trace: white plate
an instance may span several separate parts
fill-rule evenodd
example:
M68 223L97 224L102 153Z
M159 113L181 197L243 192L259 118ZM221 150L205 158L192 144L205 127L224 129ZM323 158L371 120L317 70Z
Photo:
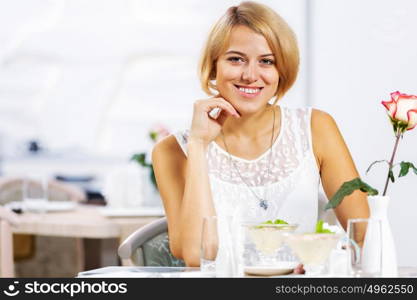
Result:
M105 216L110 217L126 217L147 216L164 216L165 214L163 208L159 207L150 207L128 208L119 208L105 207L100 209L100 213Z
M46 201L34 202L29 205L23 201L14 201L6 204L5 207L7 207L11 209L20 209L24 211L40 211L51 212L66 211L75 209L75 208L77 204L76 202L68 201Z
M292 273L294 269L298 264L297 262L281 262L276 265L272 266L245 266L244 269L246 275L255 276L267 276L286 275Z
M48 212L59 211L63 211L72 210L76 208L77 203L70 201L49 201L46 207Z

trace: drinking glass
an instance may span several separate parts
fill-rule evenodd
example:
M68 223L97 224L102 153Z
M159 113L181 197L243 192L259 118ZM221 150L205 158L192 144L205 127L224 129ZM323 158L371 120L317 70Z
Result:
M349 259L349 268L352 276L357 277L377 277L381 275L382 257L382 240L381 221L376 219L348 219L348 229L347 233L349 238L348 243L348 249L350 254Z
M37 212L41 213L47 211L48 197L48 182L46 177L41 175L34 176L29 176L23 179L23 204L24 210L28 211Z
M216 259L218 251L219 244L218 229L218 220L216 216L209 216L203 218L202 232L201 237L201 245L200 264L200 268L202 272L206 272L215 274L216 270Z
M286 242L294 252L304 266L306 272L306 276L319 276L324 274L326 267L326 263L332 250L335 249L342 236L341 234L333 233L295 233L287 235Z
M244 270L247 275L278 275L287 273L291 273L293 269L297 264L296 258L292 254L290 250L284 244L285 234L292 232L299 226L295 224L270 224L246 223L242 225L243 227L243 241L244 245L243 254L243 260Z

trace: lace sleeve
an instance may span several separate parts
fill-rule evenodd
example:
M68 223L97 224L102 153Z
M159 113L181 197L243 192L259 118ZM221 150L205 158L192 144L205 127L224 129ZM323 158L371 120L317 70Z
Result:
M175 133L174 134L175 137L178 143L185 155L186 157L187 155L187 146L189 134L189 130L185 130L183 131L179 131Z

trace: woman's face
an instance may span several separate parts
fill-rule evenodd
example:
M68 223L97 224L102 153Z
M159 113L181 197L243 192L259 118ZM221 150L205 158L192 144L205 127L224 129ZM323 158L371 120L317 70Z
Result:
M216 82L217 88L221 96L231 103L241 115L251 114L261 110L276 93L279 80L279 76L277 68L275 64L275 58L265 38L261 35L256 33L246 26L240 25L233 28L231 33L229 46L225 52L218 58L216 65Z

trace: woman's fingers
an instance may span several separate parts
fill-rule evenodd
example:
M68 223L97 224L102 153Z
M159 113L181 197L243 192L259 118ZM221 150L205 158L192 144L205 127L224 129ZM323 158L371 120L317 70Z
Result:
M240 116L233 106L228 102L225 100L221 98L210 98L212 99L204 100L200 100L195 103L195 105L199 108L203 110L207 113L209 113L215 109L217 108L227 112L230 115L236 117L240 117ZM212 112L214 113L210 114L213 119L213 114L219 114L216 112Z
M227 113L226 113L223 111L222 110L216 119L217 123L218 122L222 127L224 123L228 116Z
M219 105L220 108L226 109L227 112L231 115L236 117L240 117L239 113L236 110L230 103L222 98L215 98L211 100L218 105Z
M213 109L209 112L209 116L213 119L217 119L220 115L222 111L220 108L217 107Z
M304 267L303 269L303 264L299 264L294 270L294 274L304 274L305 272Z

